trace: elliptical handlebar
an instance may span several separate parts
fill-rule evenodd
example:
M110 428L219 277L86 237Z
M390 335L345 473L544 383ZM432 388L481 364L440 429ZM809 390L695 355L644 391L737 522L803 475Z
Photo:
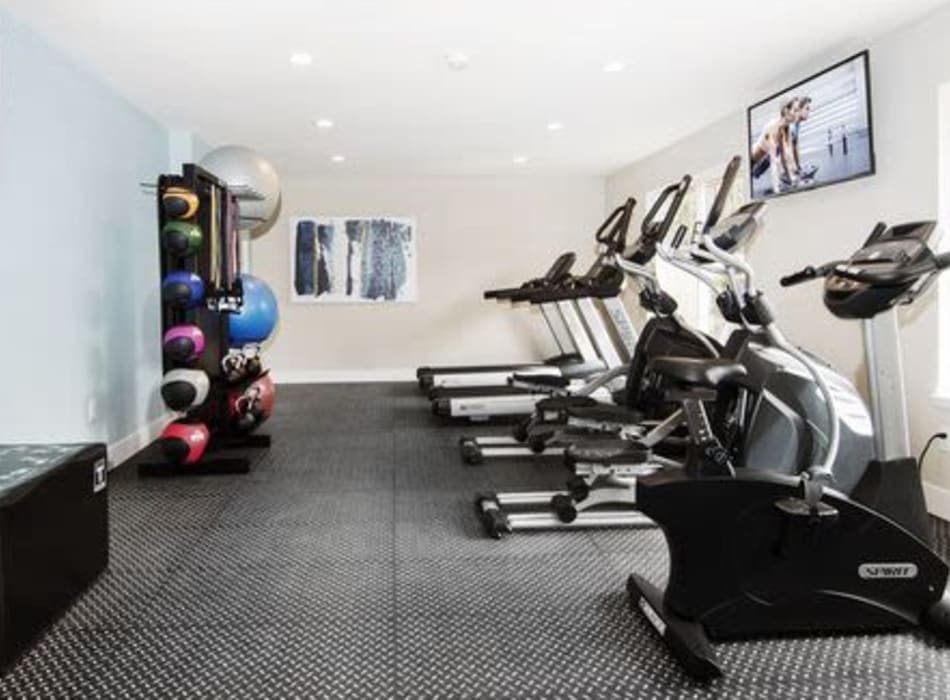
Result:
M678 213L683 200L688 191L692 181L691 175L686 174L679 182L671 184L663 189L651 207L644 219L641 226L641 235L648 239L655 241L663 239L669 230ZM661 221L657 221L658 214L671 196L674 198L667 208L664 217Z
M632 218L632 213L636 205L636 199L629 196L623 204L617 207L599 227L595 235L596 241L608 248L610 252L622 252L627 246L627 236Z
M685 224L681 224L674 236L670 247L674 249L679 248L688 232L688 228Z
M614 264L625 273L642 281L651 290L656 291L660 289L659 283L655 274L645 266L641 264L633 262L618 254L614 259Z
M718 281L723 274L729 274L725 266L693 241L688 247L689 251L677 252L690 232L686 225L680 225L671 244L659 240L656 247L662 259L674 267L694 277L707 286L714 296L719 295ZM711 230L720 220L728 197L742 162L741 157L737 155L730 159L725 168L712 206L700 231L704 233Z
M716 225L720 219L724 210L727 198L732 188L742 162L741 156L735 155L729 162L724 170L716 196L703 225L702 230L707 231Z
M651 294L658 294L662 292L655 273L646 267L664 240L676 217L691 183L691 176L685 175L681 180L665 187L661 192L645 217L641 227L641 235L634 248L628 255L624 255L625 250L613 248L611 257L614 266L625 273L638 279ZM676 235L681 240L685 232L685 226L681 226ZM658 220L659 214L667 204L662 220ZM630 213L628 210L628 224Z
M659 245L661 245L679 212L692 180L689 175L685 175L679 182L668 185L661 192L646 215L641 225L641 234L639 238L633 245L632 250L624 255L624 251L616 250L616 256L623 255L628 262L640 265L645 265L653 258ZM661 221L658 216L665 206L666 210Z
M705 231L702 236L702 242L709 254L724 265L730 277L730 284L737 287L734 277L736 271L745 277L746 283L743 296L758 307L757 312L763 319L762 328L775 346L785 351L799 362L814 379L824 400L828 418L828 440L823 460L802 473L802 477L807 480L829 480L833 478L832 468L837 457L840 441L840 429L838 411L830 388L816 363L805 353L786 338L777 323L762 292L755 287L753 270L749 264L737 256L719 247L710 231ZM807 485L805 491L809 493Z

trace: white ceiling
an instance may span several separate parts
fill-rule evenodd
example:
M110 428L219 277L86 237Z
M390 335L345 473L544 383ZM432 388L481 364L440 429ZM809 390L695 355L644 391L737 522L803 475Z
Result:
M284 171L319 171L427 173L493 173L519 171L608 173L732 111L743 108L764 89L831 52L863 46L867 40L944 4L947 0L650 0L163 0L0 0L7 7L147 112L171 126L196 130L209 143L244 143L265 152ZM470 57L468 70L450 71L445 56L455 50ZM291 66L289 55L299 50L313 54L313 66ZM336 128L318 131L312 124L315 117L333 118ZM625 61L627 70L606 74L601 68L608 61ZM564 129L552 133L545 128L550 121L563 122ZM345 155L346 163L330 163L333 154ZM527 165L514 165L515 156L528 156Z

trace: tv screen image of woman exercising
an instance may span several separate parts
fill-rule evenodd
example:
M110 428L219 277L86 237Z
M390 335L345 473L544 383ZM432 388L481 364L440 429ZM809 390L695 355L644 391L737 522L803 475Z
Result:
M874 163L871 127L867 52L863 52L749 108L748 112L751 194L754 200L800 191L873 174Z

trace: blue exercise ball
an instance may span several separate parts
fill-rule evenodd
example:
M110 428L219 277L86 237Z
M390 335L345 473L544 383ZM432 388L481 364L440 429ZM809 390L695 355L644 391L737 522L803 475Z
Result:
M277 300L272 290L263 280L248 274L240 274L243 287L243 304L239 311L229 314L229 328L230 344L238 346L248 343L262 343L274 332L278 318Z

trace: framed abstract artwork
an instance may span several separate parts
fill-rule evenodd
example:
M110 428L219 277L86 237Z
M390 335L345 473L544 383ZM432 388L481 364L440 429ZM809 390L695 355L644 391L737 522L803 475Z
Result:
M356 217L301 216L291 220L291 301L305 303L402 303L415 301L417 296L416 261L416 224L414 219L382 216Z

